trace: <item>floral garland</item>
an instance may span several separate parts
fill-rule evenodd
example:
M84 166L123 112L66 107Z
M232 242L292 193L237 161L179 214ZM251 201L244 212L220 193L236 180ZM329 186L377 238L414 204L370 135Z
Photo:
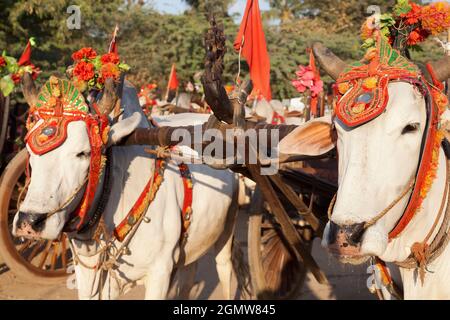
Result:
M20 82L23 76L26 72L31 74L32 78L35 80L40 72L40 69L34 65L30 63L22 63L15 58L7 55L5 50L0 57L0 90L4 97L9 96L13 92L15 88ZM35 42L32 37L29 41L31 45L35 46Z
M81 91L99 90L103 89L104 85L106 79L111 77L115 80L119 79L121 73L127 71L131 68L126 64L120 61L119 55L113 52L99 56L95 50L89 47L87 47L79 50L72 54L72 58L74 62L74 67L68 70L76 87Z
M379 28L382 34L389 39L389 43L400 49L411 48L417 48L417 45L423 42L431 35L435 36L447 30L450 26L450 4L446 2L435 2L425 6L419 5L409 0L397 0L392 13L382 14L379 18ZM363 48L370 48L375 46L374 31L378 29L375 25L376 17L372 16L363 25L361 29L361 36L364 41Z

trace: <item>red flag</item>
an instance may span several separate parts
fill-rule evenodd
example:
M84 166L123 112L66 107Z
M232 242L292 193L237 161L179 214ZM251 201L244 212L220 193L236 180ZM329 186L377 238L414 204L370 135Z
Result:
M247 4L240 28L234 43L234 47L236 51L242 50L242 54L245 58L250 68L250 73L255 92L259 92L267 101L271 101L270 76L270 61L267 49L262 23L258 0L247 0Z
M109 53L114 53L118 55L117 39L116 41L116 39L119 28L116 24L113 34L112 39L110 43L109 49Z
M31 48L33 44L34 46L34 39L32 38L31 37L28 41L27 45L22 54L18 62L18 65L21 66L26 66L30 64L31 62Z
M171 90L175 90L177 89L179 85L179 80L178 82L175 66L175 64L172 65L172 66L170 75L168 83L168 89Z

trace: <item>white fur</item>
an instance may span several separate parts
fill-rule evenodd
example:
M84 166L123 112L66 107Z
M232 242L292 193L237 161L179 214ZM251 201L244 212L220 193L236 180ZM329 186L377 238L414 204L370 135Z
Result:
M350 130L336 121L338 133L339 173L339 189L331 220L339 225L350 224L368 221L384 209L405 190L417 167L421 141L426 119L424 99L412 85L402 82L396 82L389 85L389 102L385 113L368 123ZM420 210L400 236L388 242L388 234L394 227L405 209L409 195L405 197L383 218L365 232L362 239L361 254L377 256L388 262L402 261L409 256L411 245L424 239L434 223L441 203L446 181L446 159L442 148L439 157L439 166L436 178ZM417 270L401 270L406 298L427 299L450 299L450 249L448 249L433 263L427 267L434 273L427 272L423 287L417 275ZM420 131L401 135L402 130L408 123L420 123ZM327 247L329 228L326 227L322 244Z
M173 270L187 268L196 271L190 264L194 263L211 248L215 248L217 268L224 292L225 298L231 298L231 247L237 210L236 205L238 183L235 174L228 170L215 170L205 165L188 165L193 177L193 206L192 223L188 231L189 236L185 247L180 247L181 223L181 208L183 204L184 188L177 165L171 161L164 173L164 180L154 200L145 215L152 220L148 223L142 222L128 246L131 255L122 255L112 273L119 279L120 285L110 272L105 279L103 288L99 288L99 273L78 264L75 267L80 299L98 299L100 290L102 299L116 299L121 294L119 286L126 290L138 283L146 284L145 299L166 299ZM87 175L89 167L89 158L76 156L81 152L90 152L90 147L86 127L82 121L69 123L67 140L58 148L41 156L32 153L30 149L30 161L32 169L31 184L20 210L29 213L46 213L56 209L81 185ZM103 215L109 232L119 224L129 211L153 173L155 159L144 151L145 146L132 146L122 147L114 146L112 150L113 165L111 174L112 180L112 189ZM122 105L127 105L127 110L116 125L112 128L110 136L114 144L139 126L145 126L134 89L127 85ZM55 239L60 233L70 213L81 199L83 189L68 207L49 218L40 236L44 238ZM75 239L78 235L70 235L73 246L83 263L93 266L98 262L99 257L97 245L91 241L82 241ZM204 117L191 114L185 119L185 126L194 123L202 123ZM115 240L115 246L119 247L120 243ZM17 233L16 222L13 233ZM172 121L167 118L167 125Z

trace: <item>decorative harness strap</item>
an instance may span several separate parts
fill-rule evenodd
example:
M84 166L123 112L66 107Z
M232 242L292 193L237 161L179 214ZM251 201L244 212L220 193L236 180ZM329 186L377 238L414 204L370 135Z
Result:
M164 179L164 173L168 163L162 159L156 159L155 172L146 185L135 203L121 223L115 228L114 233L115 238L122 242L131 231L145 215L150 205L154 200L159 189ZM184 198L181 212L182 228L180 238L182 240L187 239L188 231L191 222L192 212L192 199L193 187L191 174L187 165L183 163L178 165L183 182L184 190Z

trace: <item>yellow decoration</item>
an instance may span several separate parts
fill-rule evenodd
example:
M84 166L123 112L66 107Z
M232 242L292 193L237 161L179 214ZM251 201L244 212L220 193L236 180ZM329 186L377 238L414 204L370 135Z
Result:
M367 89L373 89L377 87L378 81L376 77L370 77L366 79L365 79L363 83L363 86Z
M364 111L365 109L365 104L363 103L359 103L355 105L351 110L352 113L354 114L358 114Z
M341 94L345 94L350 88L350 86L348 82L345 82L338 84L338 90Z

